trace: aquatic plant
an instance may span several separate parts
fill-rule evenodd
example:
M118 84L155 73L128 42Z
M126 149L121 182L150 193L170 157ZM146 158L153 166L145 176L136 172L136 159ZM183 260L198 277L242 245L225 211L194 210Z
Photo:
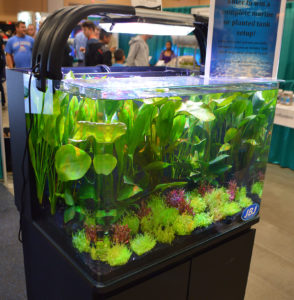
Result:
M152 214L150 214L148 215L143 217L140 222L141 226L141 229L143 233L151 233L153 232L154 224L153 218Z
M107 259L107 255L108 251L111 247L111 243L110 240L108 236L106 236L101 240L97 240L96 244L95 242L95 247L91 247L90 255L93 260L97 260L106 261Z
M166 200L169 205L173 207L177 207L179 202L185 201L185 191L182 189L174 189L170 191L169 191L166 196Z
M228 189L227 191L230 196L230 201L233 201L235 199L237 190L237 184L236 180L230 180L228 185Z
M87 239L91 242L96 242L97 240L97 230L96 225L91 225L89 226L85 225L85 232Z
M161 243L166 243L171 244L175 237L175 231L173 227L172 226L162 227L164 226L160 226L155 229L154 230L153 232L155 236L157 241Z
M183 214L184 215L179 215L175 220L173 225L174 231L175 229L176 234L181 235L187 235L191 233L195 228L196 227L192 216L191 215Z
M179 190L174 189L174 190L169 191L167 195L166 196L166 202L172 207L174 207L178 209L180 213L181 214L186 213L192 215L194 214L193 209L188 201L185 196L185 192L183 189L179 189Z
M235 202L232 202L228 203L224 203L220 208L220 210L222 214L224 217L229 216L231 216L241 211L241 208L239 204Z
M249 206L253 203L251 199L247 197L247 194L246 187L242 187L237 190L237 191L235 199L237 203L241 206L239 207L245 208Z
M141 218L142 218L149 215L151 212L151 208L147 207L145 202L143 202L145 201L141 202L141 204L140 208L137 213L138 217Z
M128 248L128 247L122 244L117 244L108 249L106 259L107 263L111 266L118 266L126 264L130 258L132 254L132 253Z
M151 235L147 233L143 233L145 234L140 234L136 236L133 240L130 241L131 248L137 255L141 255L149 251L156 246L156 242L155 238Z
M193 220L196 228L199 227L206 227L213 223L213 219L211 215L209 213L205 213L203 212L195 215Z
M140 224L140 220L136 215L132 214L128 214L124 216L122 221L122 225L127 225L130 230L130 234L132 235L136 235L138 233Z
M74 247L80 252L90 252L91 248L90 245L90 241L86 236L85 229L78 231L72 235L72 242Z
M197 193L199 192L193 192L188 196L190 200L190 206L193 208L194 214L197 214L205 211L207 207L207 205L204 199Z
M257 194L259 197L260 199L262 196L264 183L261 181L257 182L256 182L252 185L251 189L251 193L253 194Z
M219 207L224 203L229 201L229 195L225 189L226 188L217 188L219 189L215 189L209 193L206 193L204 197L205 202L207 203L210 209L211 210L212 210Z
M131 236L130 233L130 228L126 225L115 224L114 226L113 224L113 234L112 239L115 244L127 244L129 241Z
M202 181L198 188L198 193L203 197L206 193L210 193L214 189L212 185L204 181Z

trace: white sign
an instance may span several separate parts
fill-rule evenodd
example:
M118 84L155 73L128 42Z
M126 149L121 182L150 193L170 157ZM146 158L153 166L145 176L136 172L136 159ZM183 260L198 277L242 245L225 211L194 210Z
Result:
M144 7L160 9L161 11L162 7L162 0L131 0L131 5L135 7Z

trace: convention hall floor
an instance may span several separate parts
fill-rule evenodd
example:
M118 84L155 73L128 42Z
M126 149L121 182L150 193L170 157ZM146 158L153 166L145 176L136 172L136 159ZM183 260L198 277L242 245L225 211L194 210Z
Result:
M255 226L257 230L255 243L246 293L245 300L294 300L294 171L287 169L283 169L276 165L269 164L266 176L260 223ZM0 195L0 232L9 229L9 234L1 235L0 241L0 300L25 300L24 283L24 277L21 248L17 240L17 233L18 223L16 210L13 205L9 204L7 209L1 209L1 205L2 195ZM3 123L8 126L7 106L3 111ZM8 175L8 190L13 192L12 175ZM6 273L1 276L1 274L4 268ZM9 264L13 265L13 268L7 268ZM216 299L198 299L201 300L218 300ZM9 212L13 217L7 217ZM14 199L10 197L11 203Z

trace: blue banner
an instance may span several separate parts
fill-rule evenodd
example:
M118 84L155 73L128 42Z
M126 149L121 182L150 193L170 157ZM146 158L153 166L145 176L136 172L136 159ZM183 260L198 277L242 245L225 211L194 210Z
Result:
M281 0L215 0L214 20L211 50L210 77L232 77L236 78L241 77L254 78L269 77L273 77L273 71L277 39L279 20L281 5Z

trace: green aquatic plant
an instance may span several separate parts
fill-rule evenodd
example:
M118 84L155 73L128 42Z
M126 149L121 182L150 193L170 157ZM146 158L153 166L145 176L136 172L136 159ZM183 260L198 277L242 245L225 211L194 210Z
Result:
M232 202L228 203L224 203L220 208L221 214L224 216L222 217L231 216L241 211L241 208L239 204L235 202Z
M222 188L218 188L213 190L212 192L208 193L205 194L204 199L208 206L209 206L210 210L212 210L219 207L224 203L229 202L230 197L225 188L224 187Z
M80 252L91 252L90 241L91 240L87 239L86 235L85 230L80 230L72 235L72 242L74 247Z
M154 223L152 214L148 214L150 215L145 216L142 218L140 223L141 225L141 229L143 233L152 233L154 228Z
M132 253L128 248L127 246L121 244L117 244L108 249L106 259L107 263L111 266L118 266L126 264L130 258L132 254Z
M242 187L238 189L236 193L236 199L235 197L236 203L237 201L241 208L245 208L253 204L252 200L251 199L247 197L246 192L247 194L246 187Z
M110 240L108 236L106 236L101 240L97 240L95 244L95 247L91 247L90 255L93 260L97 260L106 261L107 259L108 250L111 248L111 244Z
M191 215L183 214L184 215L179 215L175 220L173 224L173 227L177 235L189 235L195 228L196 227L192 216Z
M201 195L196 192L194 192L187 196L190 200L190 206L192 207L195 214L201 213L205 211L207 207L207 205L205 201L201 196Z
M140 234L138 235L130 242L131 248L137 255L141 255L149 251L155 247L156 243L156 239L151 235L147 233L143 234Z
M251 193L253 194L257 194L259 197L260 199L262 196L264 183L261 181L257 182L256 182L252 185L251 189Z
M196 227L206 227L213 223L213 219L211 215L208 213L201 212L201 213L196 214L194 217L194 223Z
M136 235L138 233L140 225L140 220L136 215L132 214L128 214L124 216L122 221L122 225L127 225L130 230L130 234L132 235Z
M172 242L175 238L175 231L173 227L174 226L170 226L164 227L160 226L155 229L154 230L153 232L155 236L157 241L161 243L166 243L171 244Z

